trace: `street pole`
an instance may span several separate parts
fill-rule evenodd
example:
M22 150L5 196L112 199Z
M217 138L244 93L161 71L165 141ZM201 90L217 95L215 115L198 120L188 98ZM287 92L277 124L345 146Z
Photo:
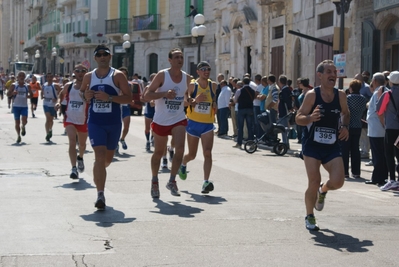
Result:
M341 15L340 22L340 43L339 52L340 54L344 53L344 40L345 22L345 0L341 0L341 4L340 2L341 8L341 12L340 17ZM340 79L339 77L339 89L343 89L343 80L345 80L341 77Z
M198 62L201 62L201 46L203 38L203 36L198 36L197 39L198 47L197 56Z

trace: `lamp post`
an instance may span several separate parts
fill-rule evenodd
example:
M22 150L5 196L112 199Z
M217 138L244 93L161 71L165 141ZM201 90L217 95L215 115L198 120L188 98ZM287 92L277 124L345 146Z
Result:
M54 47L53 46L51 55L53 59L53 75L55 75L56 71L56 61L57 53L57 49L58 48Z
M36 73L40 73L40 51L38 50L35 51L35 56L34 56L37 61Z
M123 39L124 41L123 45L122 45L125 50L125 64L124 64L128 69L128 50L131 46L130 39L130 35L126 33L126 34L123 35Z
M194 18L194 23L197 25L193 27L191 31L192 36L195 37L198 45L197 57L197 61L200 62L201 60L201 50L200 52L202 42L205 35L207 31L207 29L205 25L203 25L205 21L205 17L201 14L197 14Z
M349 10L350 4L352 0L333 0L333 4L335 4L338 16L339 14L340 16L340 36L339 53L341 54L345 52L344 49L344 42L345 22L345 15ZM343 78L339 78L339 86L337 86L341 89L343 89Z
M25 62L28 62L29 54L26 52L24 52L24 56Z

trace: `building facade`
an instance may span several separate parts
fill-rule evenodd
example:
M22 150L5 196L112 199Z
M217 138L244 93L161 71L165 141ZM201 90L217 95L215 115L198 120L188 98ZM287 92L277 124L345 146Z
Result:
M106 44L112 49L113 57L112 64L115 68L126 64L130 73L137 73L145 78L154 72L169 67L168 52L176 46L183 50L185 62L183 70L195 76L195 65L203 59L211 64L213 79L219 73L240 78L246 73L268 75L273 74L277 76L283 74L294 80L300 77L309 77L313 85L318 85L315 68L322 59L332 59L335 54L339 53L339 37L341 30L341 17L333 0L217 0L212 2L200 0L96 0L1 0L1 26L0 67L7 68L8 62L15 59L17 54L20 59L25 59L31 62L37 61L37 72L49 71L55 66L58 73L71 73L74 64L84 62L92 67L94 62L92 53L95 46L102 43ZM346 0L350 7L344 13L345 35L346 76L351 77L364 70L372 72L387 70L397 70L399 66L399 0ZM192 17L188 16L192 4L204 17L207 31L200 45L190 33L194 25ZM123 46L125 33L128 34L129 49Z

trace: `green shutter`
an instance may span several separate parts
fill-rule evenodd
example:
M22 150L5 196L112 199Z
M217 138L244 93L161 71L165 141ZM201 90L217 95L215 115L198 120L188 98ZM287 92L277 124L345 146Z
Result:
M198 13L203 14L204 14L204 0L197 0L197 8L196 6Z
M120 0L119 3L120 8L119 11L120 17L119 15L120 21L120 33L128 33L128 28L129 30L128 23L128 0Z
M148 0L148 13L151 14L157 14L158 12L158 1L156 0Z

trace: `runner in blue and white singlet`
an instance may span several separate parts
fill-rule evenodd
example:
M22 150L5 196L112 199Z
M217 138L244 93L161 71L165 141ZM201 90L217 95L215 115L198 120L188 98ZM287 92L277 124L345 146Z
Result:
M121 104L109 101L104 101L92 98L90 102L88 119L88 123L101 124L101 125L122 124ZM97 77L95 70L93 70L93 74L91 75L90 86L90 90L95 91L101 91L106 93L111 96L116 96L120 94L120 89L114 84L113 77L115 69L111 67L108 74L102 78Z

